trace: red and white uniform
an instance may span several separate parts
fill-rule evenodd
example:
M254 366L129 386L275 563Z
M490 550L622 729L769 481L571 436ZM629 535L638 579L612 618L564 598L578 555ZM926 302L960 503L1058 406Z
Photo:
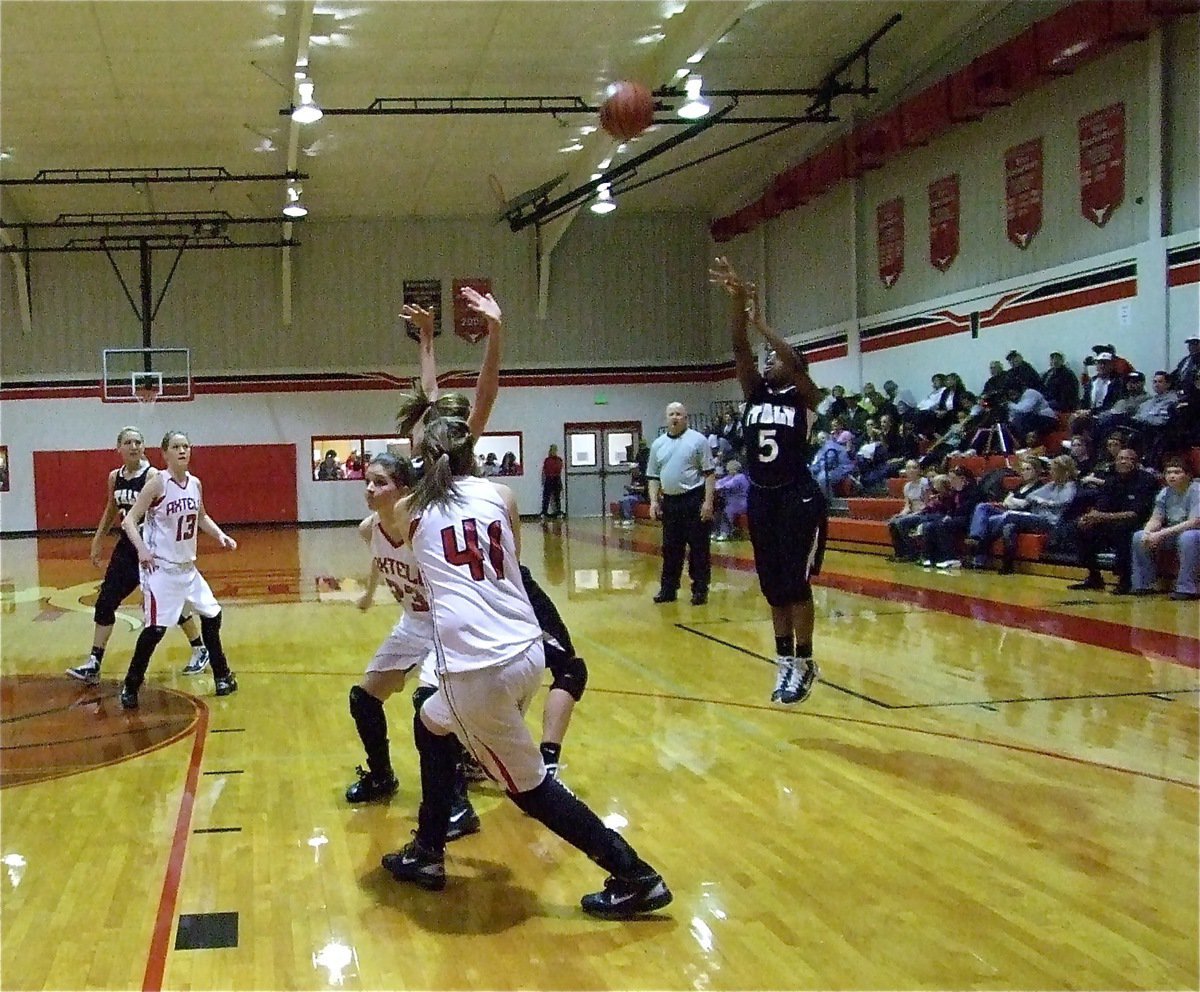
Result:
M440 689L421 708L428 721L444 731L454 732L495 780L512 792L524 792L539 786L545 775L544 763L523 719L523 712L542 681L545 666L541 632L521 579L511 522L504 500L490 483L480 478L459 478L456 483L461 499L448 505L427 507L412 525L412 545L426 585L433 617L435 662Z
M421 683L432 686L437 685L433 668L433 623L423 581L413 552L407 541L386 532L376 514L372 524L370 547L374 566L402 608L401 618L381 645L367 668L367 672L408 671L426 661L421 670Z
M145 623L149 626L170 626L178 622L186 603L191 603L195 611L205 617L215 617L221 609L206 581L195 566L201 504L199 480L189 473L181 483L168 472L163 472L164 494L149 507L142 525L143 541L154 557L156 566L152 572L142 568L141 579Z

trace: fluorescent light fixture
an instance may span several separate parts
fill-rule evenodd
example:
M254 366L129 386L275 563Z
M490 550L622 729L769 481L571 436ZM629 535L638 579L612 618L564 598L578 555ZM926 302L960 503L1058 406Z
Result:
M610 213L616 209L617 205L613 200L610 189L606 185L599 188L596 199L590 206L590 210L594 213L601 215Z
M307 208L300 202L300 198L301 190L297 187L293 186L289 186L287 190L287 200L282 211L284 215L290 218L300 218L306 216L308 212Z
M294 108L291 116L293 121L302 124L309 124L320 120L323 115L322 111L313 100L314 84L311 79L306 79L297 82L297 90L300 96L300 104Z
M690 120L698 119L708 115L712 106L701 97L702 77L693 74L687 78L685 85L685 92L688 100L676 110L677 116Z

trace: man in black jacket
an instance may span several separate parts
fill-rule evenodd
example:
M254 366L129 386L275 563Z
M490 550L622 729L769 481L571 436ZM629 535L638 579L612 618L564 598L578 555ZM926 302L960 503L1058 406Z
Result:
M1116 457L1114 473L1103 484L1092 508L1080 516L1075 523L1080 565L1089 571L1085 580L1068 586L1070 590L1100 590L1105 587L1096 556L1103 551L1112 551L1115 555L1115 594L1128 593L1131 587L1131 537L1149 518L1159 487L1154 475L1139 468L1137 452L1124 447Z
M1006 374L1005 389L1010 390L1018 388L1023 391L1030 388L1041 391L1041 378L1036 371L1023 357L1018 351L1012 350L1005 356L1011 367Z
M1073 412L1079 408L1080 389L1078 377L1066 366L1063 354L1059 352L1052 352L1049 357L1050 367L1041 377L1041 386L1037 388L1047 400L1052 409L1058 412Z

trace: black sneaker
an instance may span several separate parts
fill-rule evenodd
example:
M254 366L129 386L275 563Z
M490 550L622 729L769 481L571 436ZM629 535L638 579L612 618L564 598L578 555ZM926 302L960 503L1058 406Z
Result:
M96 660L94 656L90 656L82 665L66 669L66 674L89 685L98 685L100 681L100 662Z
M708 600L708 596L707 591L693 591L691 598L691 605L696 606L701 606L706 604Z
M1073 591L1080 591L1101 590L1105 588L1104 582L1102 578L1088 576L1084 581L1068 585L1067 589Z
M229 695L238 690L238 685L235 674L231 672L225 677L215 679L215 695L219 697Z
M606 879L603 891L586 895L581 900L581 908L590 915L606 919L627 919L640 914L652 912L669 904L673 897L660 874L654 872L637 878L627 879L611 876Z
M811 659L796 659L795 665L789 673L782 691L779 697L779 702L789 705L804 701L810 694L819 674L818 665Z
M653 598L653 602L660 604L665 603L675 602L677 597L675 592L668 592L664 590L660 590Z
M120 694L120 701L122 708L128 710L139 708L138 693L137 689L131 689L123 682Z
M484 782L489 780L489 776L481 763L473 756L473 755L467 754L462 758L463 773L468 782Z
M777 674L776 684L770 698L773 703L779 701L785 689L793 675L795 664L795 657L784 656L776 658Z
M460 802L456 802L451 811L446 837L447 842L452 841L479 832L481 825L480 820L469 800L464 797Z
M430 891L438 891L444 889L446 882L444 856L430 851L415 839L399 851L385 854L381 860L381 865L398 881L410 881Z
M394 774L378 775L368 771L359 765L356 769L358 780L347 788L345 795L348 802L353 804L373 801L390 797L398 790L398 782Z

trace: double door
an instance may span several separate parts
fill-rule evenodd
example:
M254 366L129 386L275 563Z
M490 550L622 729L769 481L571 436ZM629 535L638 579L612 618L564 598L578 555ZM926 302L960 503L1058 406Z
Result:
M624 495L626 486L630 480L641 436L641 424L637 421L572 422L564 425L565 509L572 518L601 517L607 513L608 504Z

